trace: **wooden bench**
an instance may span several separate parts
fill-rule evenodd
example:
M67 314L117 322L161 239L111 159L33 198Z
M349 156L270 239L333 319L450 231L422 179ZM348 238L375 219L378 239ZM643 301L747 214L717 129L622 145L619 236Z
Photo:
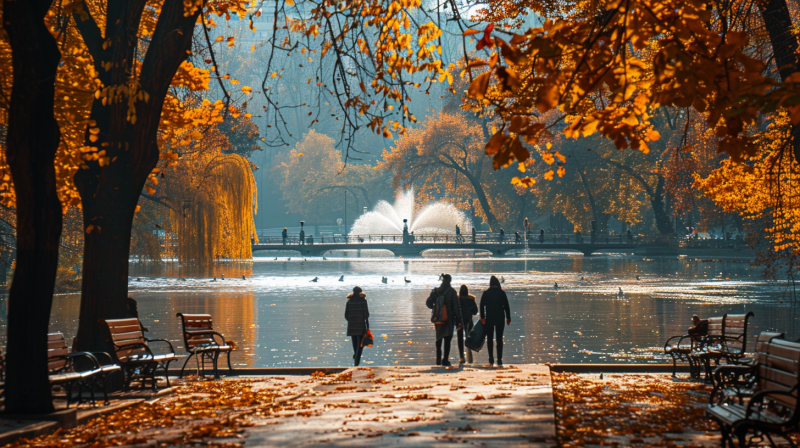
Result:
M102 388L106 406L109 402L106 387L106 378L115 371L119 371L120 367L116 365L101 365L96 356L88 352L69 352L68 345L62 333L49 333L48 338L48 362L49 378L51 386L62 386L66 394L67 406L74 401L81 403L83 399L82 394L84 389L90 391L93 403L96 384ZM73 401L72 392L77 385L77 398Z
M690 355L698 365L702 364L704 366L706 382L711 382L713 375L713 365L718 366L723 358L730 364L736 364L745 358L747 346L747 331L750 319L753 315L753 311L745 314L726 314L721 318L721 322L716 318L709 318L709 324L708 333L695 347ZM699 375L696 371L694 377L699 378Z
M156 376L159 371L163 371L167 387L171 387L168 376L168 365L176 359L172 345L167 339L151 339L145 338L142 326L139 320L135 318L127 318L125 319L110 319L104 321L109 333L110 341L113 345L114 350L112 356L115 363L122 367L125 379L124 390L129 390L132 382L138 380L142 388L146 388L146 382L151 380L153 390L158 391ZM149 344L153 342L163 342L169 346L169 353L163 354L155 354Z
M723 323L724 317L712 317L708 319L708 327L707 334L695 342L689 355L690 361L692 367L691 374L692 379L700 379L701 372L706 372L706 376L709 369L700 369L706 366L706 362L711 362L707 355L719 342L723 336Z
M717 366L713 372L714 388L711 393L709 399L710 404L721 404L728 403L734 400L741 404L753 394L757 384L758 360L763 358L768 350L768 345L775 339L784 339L784 333L770 332L762 332L757 336L756 349L754 356L742 360L742 364Z
M191 314L177 313L177 317L181 318L185 349L189 354L178 376L182 377L184 370L190 359L194 356L198 364L198 369L205 376L205 365L206 359L212 363L215 378L219 379L218 360L221 353L226 353L229 375L233 373L230 357L233 347L228 345L224 336L213 329L212 315L206 314Z
M798 385L800 378L800 343L778 339L771 339L767 343L763 343L755 358L756 369L753 393L745 405L740 402L726 402L710 405L706 412L708 416L719 424L722 434L722 445L734 446L734 438L741 447L748 446L748 434L751 439L761 440L765 439L774 447L776 446L773 436L779 436L788 440L788 435L800 431L800 415L797 411Z
M689 334L671 336L665 343L663 352L671 357L673 364L673 369L672 376L676 377L678 362L684 362L689 364L692 377L694 377L697 368L694 364L694 360L691 355L695 348L695 345L700 342L705 335L701 336L693 336ZM720 318L711 318L714 319L722 319Z

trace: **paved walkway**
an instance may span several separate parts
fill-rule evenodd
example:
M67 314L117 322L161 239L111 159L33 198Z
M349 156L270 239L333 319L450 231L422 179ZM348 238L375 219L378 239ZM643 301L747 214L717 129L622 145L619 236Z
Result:
M301 398L302 410L283 411L279 417L256 420L246 435L246 446L363 446L378 447L403 445L408 446L449 445L516 446L523 444L539 447L552 447L556 445L552 388L548 366L522 365L501 370L478 367L451 368L405 367L380 367L352 369L331 380L320 382Z

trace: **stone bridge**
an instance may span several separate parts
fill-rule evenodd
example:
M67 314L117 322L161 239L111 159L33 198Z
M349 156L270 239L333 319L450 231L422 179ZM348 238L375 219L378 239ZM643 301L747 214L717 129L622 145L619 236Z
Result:
M503 255L509 252L528 249L532 251L568 251L579 252L587 256L597 252L632 252L637 246L636 242L621 235L611 236L600 235L594 238L571 234L548 235L543 238L537 234L535 239L527 240L523 238L518 239L513 235L481 234L474 237L467 235L459 237L455 235L423 235L419 236L387 235L336 236L320 237L306 237L302 239L296 236L288 237L265 237L251 247L253 251L293 251L310 256L320 256L335 250L386 250L403 257L419 256L426 250L450 250L454 249L487 251L494 255Z

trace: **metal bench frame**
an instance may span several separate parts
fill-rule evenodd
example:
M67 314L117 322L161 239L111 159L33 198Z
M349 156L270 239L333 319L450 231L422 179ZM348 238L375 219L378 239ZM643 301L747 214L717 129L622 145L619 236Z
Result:
M224 336L213 329L212 315L206 314L191 314L177 313L176 316L181 318L184 347L189 354L178 376L182 377L186 366L192 357L196 358L198 372L205 376L205 364L208 359L212 364L215 378L219 380L218 361L221 353L226 353L229 375L233 374L230 357L233 347L228 345ZM221 338L221 342L216 340Z
M114 348L111 359L122 368L125 380L123 390L128 391L132 382L139 380L141 388L144 389L148 380L152 382L152 390L158 391L157 373L162 370L167 387L171 386L168 374L168 368L170 363L176 360L173 347L170 341L163 339L149 339L144 337L144 330L139 320L135 318L125 319L108 319L104 321L109 335L109 340ZM169 346L169 354L155 355L149 345L154 342L163 342Z
M83 403L82 390L88 390L91 394L91 402L94 404L95 380L99 380L102 385L106 405L108 402L107 392L105 388L105 380L107 376L103 371L97 359L91 352L70 352L66 341L62 333L49 333L48 338L48 365L49 379L51 386L62 386L66 394L67 409L72 402ZM88 368L82 369L76 365L76 360L83 360L88 364ZM78 389L77 397L73 399L72 393L76 385Z
M747 345L747 333L750 318L754 315L752 311L742 315L724 314L717 329L717 318L709 318L709 334L697 344L690 355L695 360L696 370L692 376L699 379L699 367L701 363L704 368L706 382L712 382L714 366L719 366L721 360L725 359L729 364L737 364L745 358Z
M791 446L796 446L788 436L792 433L796 433L800 428L800 413L797 408L798 390L800 379L800 343L774 338L767 342L762 343L755 359L755 390L745 406L742 402L728 401L710 405L706 411L707 416L719 424L722 435L722 446L735 447L734 440L738 442L739 447L749 446L754 442L768 441L772 447L777 447L772 436L779 436L788 441Z

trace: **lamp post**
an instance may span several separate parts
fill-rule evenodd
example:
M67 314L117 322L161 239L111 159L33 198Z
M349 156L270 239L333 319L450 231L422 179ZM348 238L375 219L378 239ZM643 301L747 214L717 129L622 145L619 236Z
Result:
M183 244L188 240L186 224L187 212L191 207L189 200L185 199L182 202L183 224L183 242L179 241L179 247L178 245L179 253L179 258L181 279L184 279L183 266L183 260L180 260L180 253L184 251ZM184 254L185 257L185 251Z
M300 243L301 245L305 245L305 236L304 225L304 221L300 221L300 226L301 226L299 238L300 239Z

